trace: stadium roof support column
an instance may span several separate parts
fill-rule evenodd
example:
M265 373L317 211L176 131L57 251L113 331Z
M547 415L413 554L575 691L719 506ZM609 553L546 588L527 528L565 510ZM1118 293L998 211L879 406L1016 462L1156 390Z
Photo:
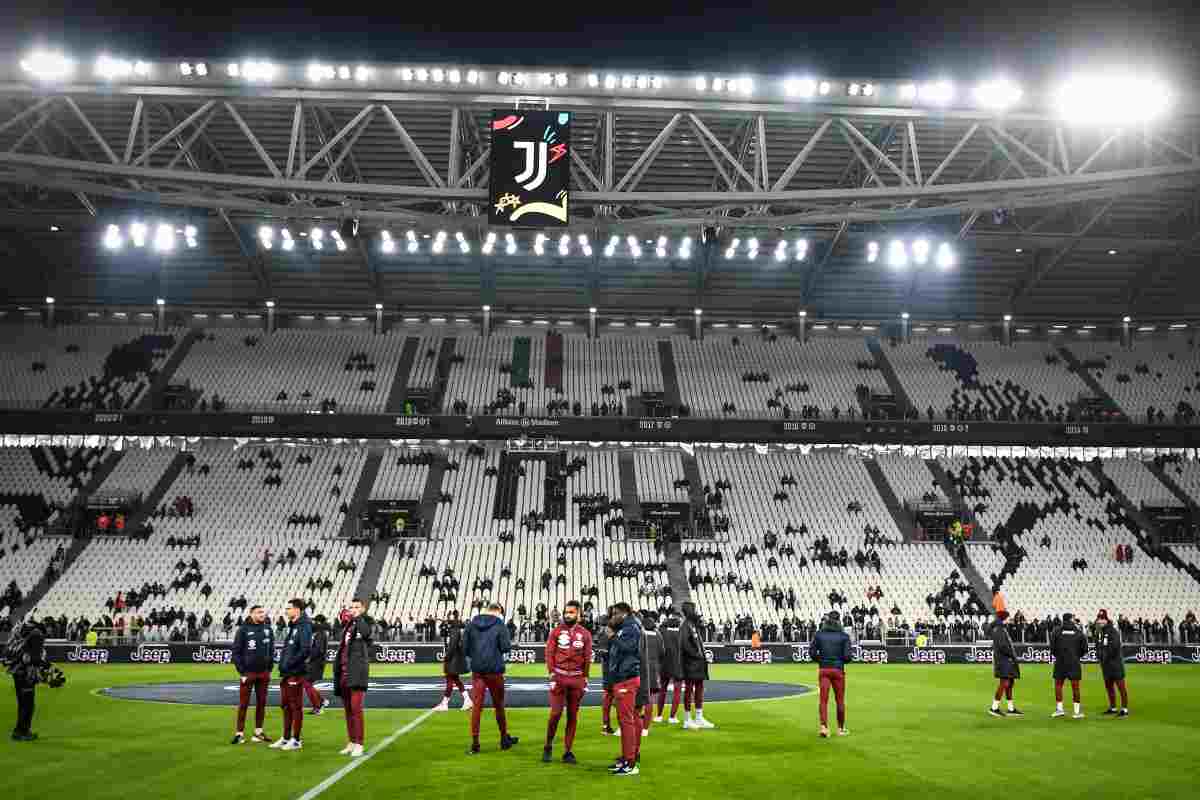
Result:
M381 108L386 119L400 138L406 150L413 159L429 184L439 188L444 188L445 184L426 156L392 111L387 105L382 105Z
M827 118L820 125L809 140L778 177L772 187L772 191L781 191L785 189L833 123L833 118Z
M225 101L224 106L245 136L249 141L260 159L272 174L274 178L278 179L282 177L281 172L263 146L237 110L231 103Z
M945 170L980 127L980 123L974 123L964 134L954 146L930 176L925 185L930 186L936 183L941 174Z

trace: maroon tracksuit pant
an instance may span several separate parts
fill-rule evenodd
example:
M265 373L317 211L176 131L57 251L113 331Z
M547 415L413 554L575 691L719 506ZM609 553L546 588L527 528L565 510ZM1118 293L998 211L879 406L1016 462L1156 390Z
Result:
M290 676L281 678L281 702L284 718L283 738L300 740L301 736L303 720L304 688L307 680L302 676Z
M629 764L635 763L640 749L642 725L636 710L636 700L641 678L635 677L628 680L617 683L612 686L613 701L616 706L619 720L622 752L622 758Z
M255 693L256 704L255 729L261 729L264 725L270 674L266 672L246 673L241 676L239 691L239 702L236 731L240 733L244 732L244 726L252 691Z
M472 673L471 695L473 706L471 714L471 736L477 740L480 732L480 723L485 697L485 693L490 694L499 730L502 737L507 737L507 726L505 706L505 696L504 675L500 673Z
M821 726L828 726L828 711L827 707L829 694L831 688L835 696L837 720L839 728L843 728L845 724L845 674L842 670L830 668L820 668L819 673L819 711Z
M571 752L576 733L579 709L587 684L587 679L582 676L566 676L558 675L553 677L550 692L551 710L547 728L546 747L550 747L554 740L559 722L565 706L567 717L564 748L566 752Z
M363 702L366 691L359 689L351 689L343 682L341 686L341 698L343 702L348 738L351 743L363 745L364 729Z

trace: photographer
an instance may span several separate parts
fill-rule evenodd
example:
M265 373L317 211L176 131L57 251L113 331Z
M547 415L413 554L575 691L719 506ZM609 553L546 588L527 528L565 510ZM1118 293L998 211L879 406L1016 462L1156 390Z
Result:
M5 654L5 664L13 679L17 700L18 715L11 738L15 741L34 741L39 737L30 730L35 709L35 692L37 683L45 678L45 673L51 667L44 650L45 631L42 625L31 617L9 640Z

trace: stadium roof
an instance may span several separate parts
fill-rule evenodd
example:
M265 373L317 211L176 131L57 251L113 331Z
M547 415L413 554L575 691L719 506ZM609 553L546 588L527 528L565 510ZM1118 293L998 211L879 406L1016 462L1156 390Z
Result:
M1119 80L1093 98L1098 118L1084 123L1063 119L1051 88L1003 94L1003 109L979 87L865 78L609 73L602 70L493 68L463 64L236 64L174 61L29 64L16 57L0 64L0 251L9 257L2 290L13 301L152 303L158 295L180 305L245 307L271 297L292 308L395 306L417 309L577 310L591 305L651 313L696 307L762 317L790 315L802 307L828 318L886 318L904 309L926 317L982 319L1013 311L1024 319L1176 318L1197 311L1193 261L1200 244L1200 122L1192 97L1180 96L1160 119L1138 121L1147 99ZM517 232L514 254L501 245L484 254L490 111L517 106L571 110L573 191L570 242L561 256L555 229L542 256L533 253L533 232ZM113 253L100 246L107 227L135 220L197 226L197 245L162 256L129 248ZM331 230L350 217L360 221L359 237L346 248L265 248L255 233L260 227ZM894 239L950 246L955 266L888 265L887 248ZM431 248L437 231L462 232L470 250ZM385 229L402 245L386 253L380 247ZM636 260L624 242L632 234L645 246ZM870 241L885 251L874 262L867 258ZM772 257L780 240L787 242L788 258ZM606 257L604 244L615 235L621 244ZM409 229L418 241L414 253L404 243ZM750 259L751 237L762 250Z

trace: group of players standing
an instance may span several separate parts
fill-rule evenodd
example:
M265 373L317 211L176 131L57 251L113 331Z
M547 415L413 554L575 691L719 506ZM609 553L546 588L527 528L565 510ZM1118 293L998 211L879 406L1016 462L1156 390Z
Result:
M1082 660L1088 649L1087 637L1071 613L1065 613L1049 639L1053 664L1056 708L1051 718L1065 717L1063 698L1064 683L1071 682L1074 719L1084 719L1081 696ZM1096 619L1098 638L1096 643L1097 657L1103 674L1109 705L1104 714L1123 718L1129 716L1128 699L1121 635L1105 609L1100 609ZM1006 624L1008 613L1002 609L997 611L992 630L994 676L999 680L988 714L997 717L1024 715L1013 703L1013 684L1020 676L1020 667ZM1007 700L1007 711L1000 707L1002 698ZM1116 694L1119 690L1121 706L1116 706Z
M550 712L541 760L551 763L559 723L566 712L563 764L575 764L574 746L579 708L587 691L593 657L599 654L603 678L602 718L604 735L620 735L621 751L609 771L618 776L640 774L641 739L649 734L652 722L662 722L668 690L673 687L673 702L667 724L676 724L682 691L685 712L683 729L696 730L715 728L703 714L704 683L708 678L708 662L698 630L699 617L693 604L684 603L682 617L672 610L660 629L653 613L638 617L626 602L610 606L595 639L581 621L581 603L570 600L562 610L561 621L548 635L544 657L550 680ZM505 655L511 648L509 633L503 622L504 608L495 604L463 626L453 614L448 624L443 668L445 684L443 700L434 710L447 711L455 688L463 695L463 710L471 712L471 755L480 752L480 722L485 695L490 695L501 737L500 749L508 750L519 741L508 733L504 687ZM471 672L469 696L460 675ZM615 706L618 729L612 728L612 712Z
M321 714L329 704L314 685L323 678L331 629L320 615L311 621L304 612L304 600L294 599L287 606L288 625L278 661L284 733L273 742L263 729L269 683L275 664L275 635L265 610L260 606L253 606L246 621L239 628L232 647L232 661L240 677L237 721L232 744L237 745L246 742L244 726L252 693L257 701L253 742L269 742L272 749L289 751L301 749L305 694L311 700L314 714ZM348 743L340 754L356 757L363 756L363 700L367 685L372 633L365 600L356 599L341 615L338 650L333 665L334 695L342 699L346 719Z

